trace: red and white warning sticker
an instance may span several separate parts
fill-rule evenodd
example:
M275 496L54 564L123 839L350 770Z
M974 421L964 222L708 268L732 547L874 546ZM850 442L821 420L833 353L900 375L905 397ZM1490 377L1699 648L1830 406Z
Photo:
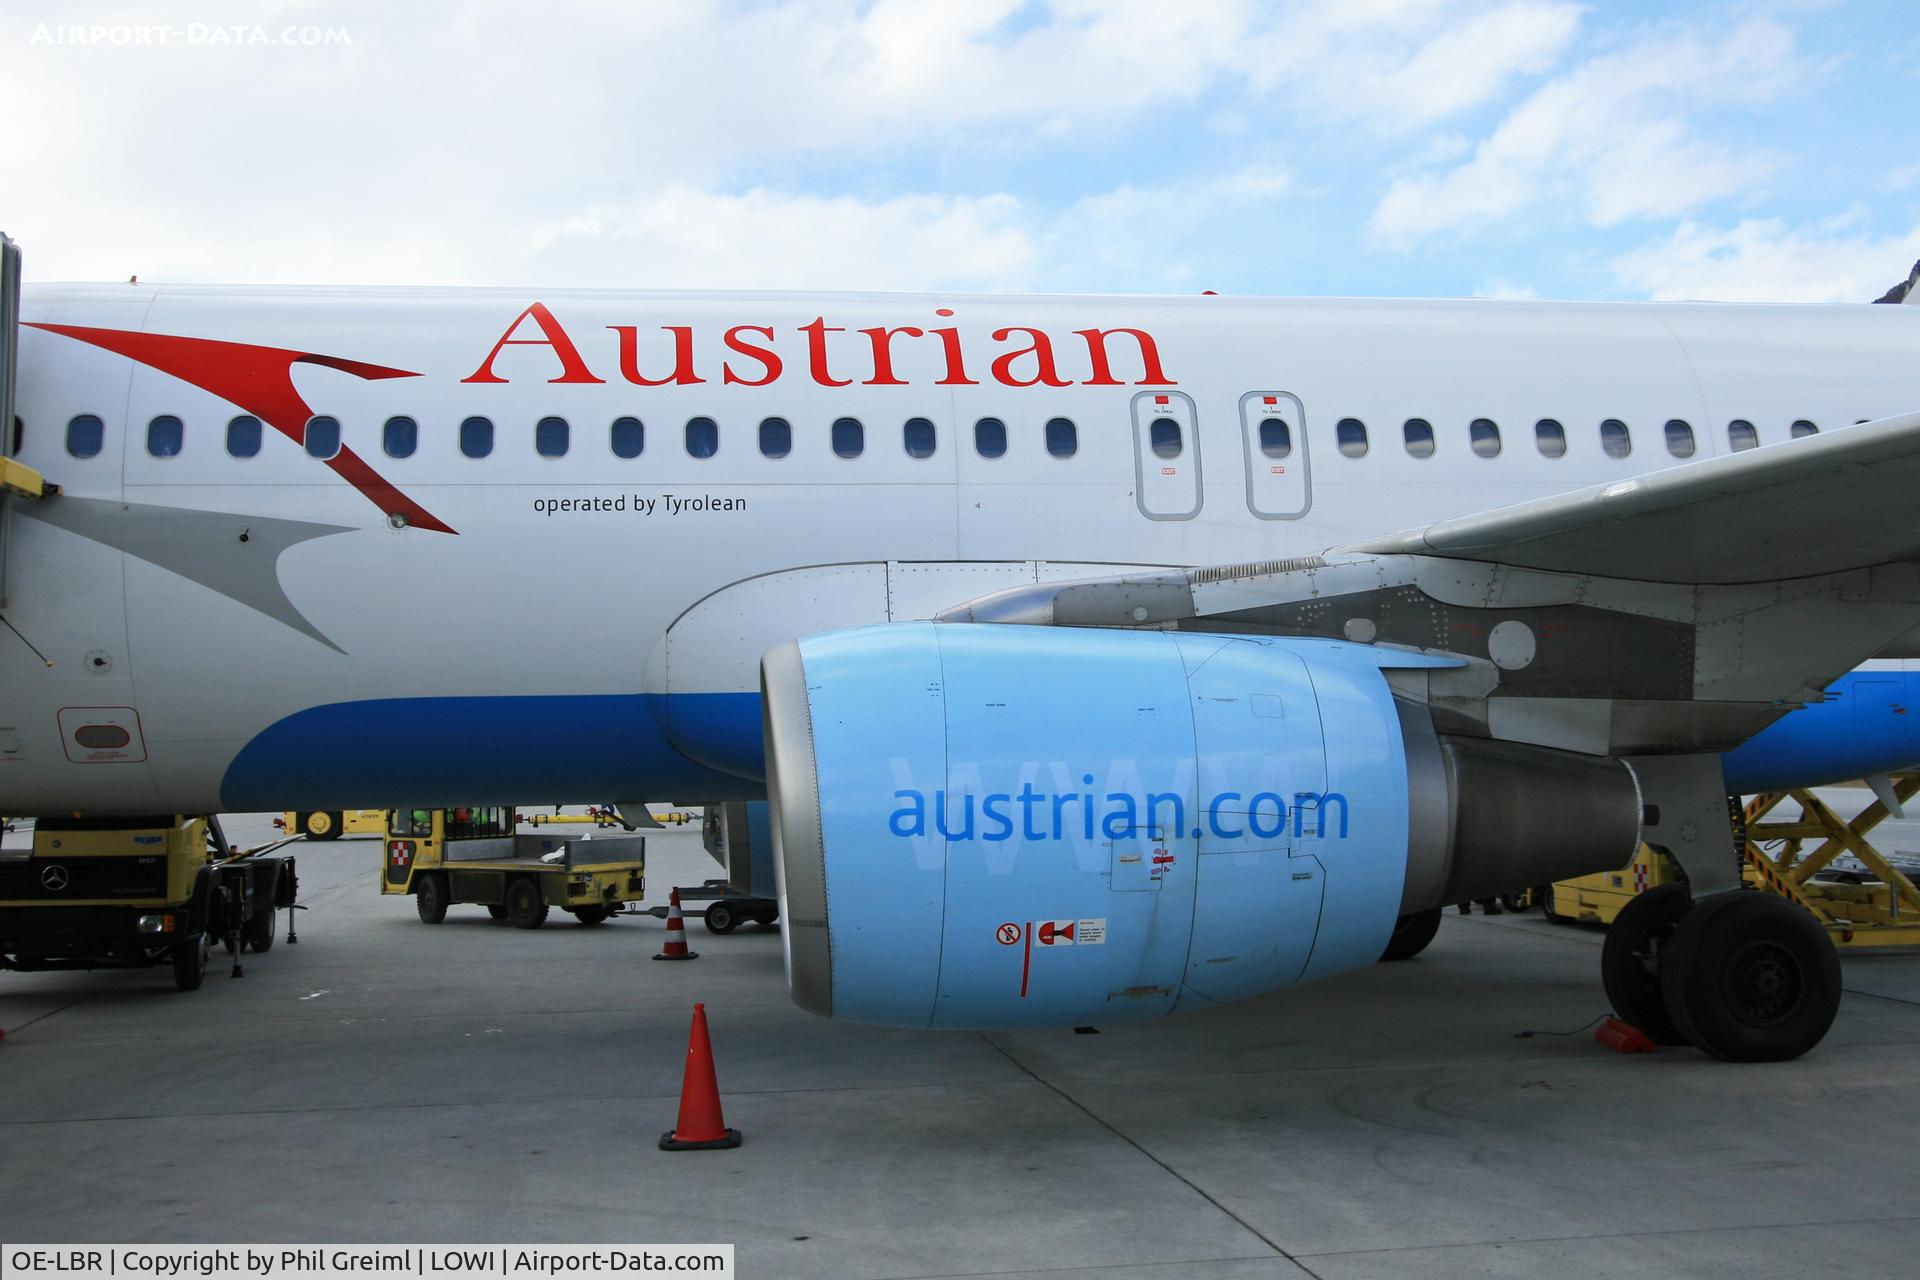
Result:
M1018 924L1009 922L999 925L996 931L996 939L1002 945L1010 946L1019 944L1022 937L1022 927Z
M1079 945L1087 946L1104 944L1106 938L1107 926L1106 918L1077 919L1074 923L1075 942Z
M1038 925L1036 939L1042 946L1074 946L1076 922L1072 920L1061 921L1041 921Z

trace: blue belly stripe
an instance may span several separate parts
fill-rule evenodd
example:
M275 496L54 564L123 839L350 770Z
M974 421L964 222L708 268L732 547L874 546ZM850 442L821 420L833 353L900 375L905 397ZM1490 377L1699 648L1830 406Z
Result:
M293 713L261 732L238 753L221 783L222 806L232 811L304 808L491 802L572 803L626 799L690 800L753 799L763 794L759 696L753 693L672 695L673 707L664 707L665 694L402 698L330 704ZM667 724L681 725L692 752L678 750Z

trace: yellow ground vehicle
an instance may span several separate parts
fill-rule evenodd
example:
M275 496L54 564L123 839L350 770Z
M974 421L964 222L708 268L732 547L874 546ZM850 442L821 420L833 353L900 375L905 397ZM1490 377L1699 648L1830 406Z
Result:
M274 824L289 835L300 834L313 841L337 840L342 834L382 834L385 829L386 811L381 808L332 811L287 811Z
M430 925L442 922L451 903L483 904L492 916L524 928L539 928L553 906L571 912L582 925L597 925L619 911L625 903L644 897L645 836L622 836L603 839L555 835L515 835L515 813L511 806L463 806L450 809L403 808L387 812L380 886L382 894L414 894L419 918Z
M239 954L244 948L263 953L274 945L279 908L294 908L297 886L293 858L231 856L216 818L167 814L93 819L39 818L30 849L0 853L0 967L26 971L171 965L177 986L190 991L202 985L211 937L225 942L240 974Z
M1682 879L1674 862L1642 843L1633 859L1625 868L1557 882L1547 887L1543 895L1534 890L1547 920L1610 924L1624 907L1642 892Z

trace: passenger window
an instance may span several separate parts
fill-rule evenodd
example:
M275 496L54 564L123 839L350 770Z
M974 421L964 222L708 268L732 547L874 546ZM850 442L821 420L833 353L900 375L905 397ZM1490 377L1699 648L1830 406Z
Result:
M644 427L642 421L629 415L614 419L610 427L609 440L612 453L621 459L630 459L640 456L644 447Z
M1179 423L1170 418L1158 418L1151 423L1149 429L1150 446L1155 456L1164 459L1178 458L1183 450L1182 432Z
M903 444L908 456L919 459L931 457L936 450L936 427L930 419L916 417L908 420L903 427Z
M1369 448L1367 429L1361 420L1351 418L1343 418L1336 424L1336 439L1338 451L1345 456L1356 459L1366 455Z
M706 417L695 417L688 421L685 428L685 445L687 453L692 457L700 459L711 458L717 454L718 442L718 431L716 421Z
M1275 417L1261 419L1259 426L1259 445L1264 456L1275 459L1283 459L1289 456L1292 450L1290 427L1285 420Z
M564 418L548 416L539 420L536 425L535 437L536 451L540 456L556 458L564 456L568 451L570 443L570 425Z
M1433 456L1436 450L1434 434L1430 423L1424 419L1414 418L1406 421L1403 427L1403 434L1406 451L1410 456L1423 459ZM1341 451L1346 452L1344 444Z
M1567 448L1565 432L1561 423L1552 419L1541 419L1536 422L1535 432L1537 449L1542 456L1549 458L1559 458L1565 455Z
M150 455L156 457L173 457L180 453L183 443L183 424L180 418L170 415L160 415L150 421L147 436L147 449Z
M1502 445L1499 429L1494 421L1486 418L1476 418L1470 424L1470 446L1476 455L1485 458L1497 457L1501 451Z
M1045 426L1045 442L1048 453L1056 458L1065 459L1074 456L1077 451L1077 428L1072 420L1061 417L1049 419Z
M81 414L70 420L67 430L67 451L75 458L90 458L99 454L103 445L104 429L102 420L93 414Z
M1673 419L1665 423L1665 442L1670 455L1679 458L1688 458L1693 456L1696 451L1696 441L1690 424L1683 420Z
M491 419L475 415L462 421L459 432L459 443L462 454L471 459L479 459L487 457L492 452L494 428Z
M783 418L769 417L759 424L759 449L763 456L774 459L787 457L791 449L791 430L789 422Z
M407 416L393 416L383 424L382 437L383 449L387 456L399 459L411 457L417 449L418 428L415 420Z
M831 442L834 453L845 460L859 457L864 449L864 428L859 419L848 417L835 419L831 429Z
M252 458L259 453L262 441L262 423L258 418L250 415L240 415L231 419L227 426L226 447L230 456L238 458Z
M981 418L975 424L975 439L976 451L981 457L991 459L1002 457L1007 450L1007 436L1004 422L996 418Z
M1618 459L1625 458L1630 455L1631 449L1630 431L1626 423L1618 419L1610 418L1603 421L1600 427L1600 435L1603 451L1608 457Z
M1756 429L1749 420L1733 420L1728 427L1729 445L1733 451L1744 451L1758 447L1759 443Z
M1810 420L1800 419L1792 423L1790 431L1790 438L1798 439L1818 434L1819 430L1818 426Z
M321 459L331 459L339 453L341 448L341 428L338 420L330 416L317 416L309 419L305 432L305 449L310 456Z

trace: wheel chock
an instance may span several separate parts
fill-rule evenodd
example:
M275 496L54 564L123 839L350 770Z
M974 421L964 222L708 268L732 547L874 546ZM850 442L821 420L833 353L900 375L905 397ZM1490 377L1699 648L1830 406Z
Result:
M1595 1040L1603 1046L1622 1054L1657 1052L1658 1045L1640 1029L1616 1017L1610 1016L1595 1030Z

